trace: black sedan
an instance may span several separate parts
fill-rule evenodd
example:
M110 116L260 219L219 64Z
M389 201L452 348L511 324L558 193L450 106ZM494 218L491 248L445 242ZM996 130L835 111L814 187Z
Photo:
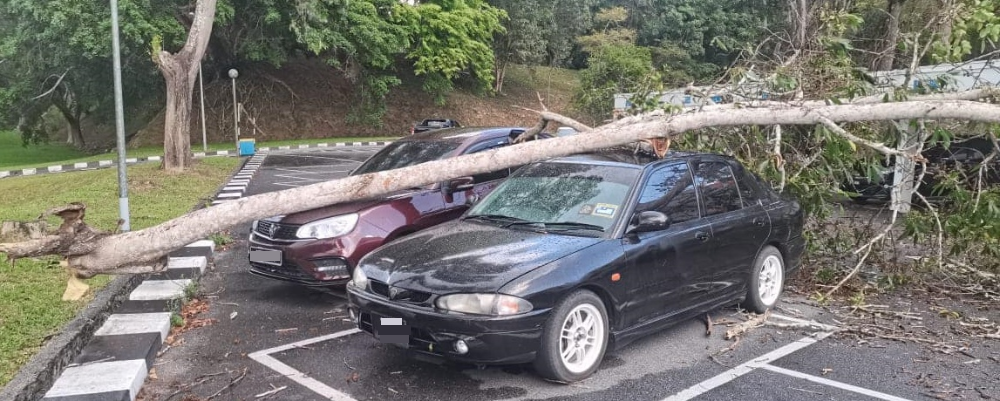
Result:
M732 158L709 154L673 153L662 159L622 152L607 151L531 164L522 168L475 205L462 218L388 243L361 260L348 287L351 314L359 328L386 342L447 359L482 365L534 362L538 374L557 381L570 382L586 378L597 369L608 347L620 347L639 337L723 306L741 302L747 308L761 314L777 302L786 275L797 267L803 250L803 213L797 202L783 199Z

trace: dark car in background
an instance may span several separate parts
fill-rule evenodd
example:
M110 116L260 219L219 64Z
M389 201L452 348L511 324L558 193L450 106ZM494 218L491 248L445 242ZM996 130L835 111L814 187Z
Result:
M419 123L415 124L411 127L410 135L438 129L449 128L458 128L462 126L457 120L440 118L434 119L426 119Z
M959 172L960 184L970 188L976 188L979 180L979 167L993 151L994 145L990 139L980 137L954 141L947 145L938 145L930 147L921 153L927 161L927 171L917 191L931 202L938 202L947 199L947 192L937 188L946 174L950 172ZM855 201L861 203L869 201L890 201L894 178L894 169L891 163L887 162L871 175L859 174L843 185L843 189L851 193L851 198ZM984 186L1000 184L1000 158L993 158L982 176ZM922 171L919 163L914 174L919 177Z
M803 249L803 212L798 203L781 197L733 158L716 155L671 152L663 159L625 151L605 151L530 164L521 168L460 218L387 244L363 258L348 285L349 311L359 328L379 339L425 355L474 364L512 364L534 362L536 371L547 378L566 383L586 378L597 369L606 351L675 323L739 301L746 307L761 314L776 304L786 276L798 267Z
M499 171L451 180L433 185L396 192L379 199L332 205L312 210L254 221L249 239L250 272L260 276L312 286L342 286L349 278L354 267L362 256L389 241L459 217L467 210L472 200L487 193L508 176L512 168ZM362 163L349 175L358 175L412 166L420 163L474 153L508 145L526 129L514 127L460 128L436 130L407 137L391 143Z

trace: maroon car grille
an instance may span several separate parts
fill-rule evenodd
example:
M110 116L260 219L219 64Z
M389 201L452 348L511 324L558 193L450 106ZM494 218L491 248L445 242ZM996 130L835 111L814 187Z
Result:
M426 304L430 299L432 294L425 292L405 289L398 287L392 287L385 283L374 280L370 280L370 287L372 292L376 294L394 301L416 304Z
M256 233L266 238L275 239L293 240L297 239L296 234L300 226L283 224L261 220L257 222Z

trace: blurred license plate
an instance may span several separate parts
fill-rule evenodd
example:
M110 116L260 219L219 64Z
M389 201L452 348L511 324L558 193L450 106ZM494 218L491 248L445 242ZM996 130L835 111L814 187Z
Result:
M254 262L280 266L282 261L282 252L275 250L257 250L251 249L250 251L249 258L251 262Z
M408 346L409 344L410 326L401 318L397 318L379 317L374 319L376 336L380 341L393 344Z

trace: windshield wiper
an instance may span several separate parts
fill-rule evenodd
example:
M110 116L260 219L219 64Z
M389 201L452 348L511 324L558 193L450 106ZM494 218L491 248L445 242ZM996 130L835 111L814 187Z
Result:
M605 228L601 226L592 224L573 222L553 222L551 223L544 223L546 228L565 229L578 229L596 231L604 232Z
M606 230L601 226L586 223L568 222L552 222L528 221L518 221L506 224L503 228L508 228L516 225L525 226L534 226L544 231L557 230L557 231L574 230L582 229L583 230L604 232Z
M469 215L463 218L463 220L476 219L498 221L496 220L510 221L514 221L515 223L524 222L525 220L515 217L497 214L478 214L474 215Z

